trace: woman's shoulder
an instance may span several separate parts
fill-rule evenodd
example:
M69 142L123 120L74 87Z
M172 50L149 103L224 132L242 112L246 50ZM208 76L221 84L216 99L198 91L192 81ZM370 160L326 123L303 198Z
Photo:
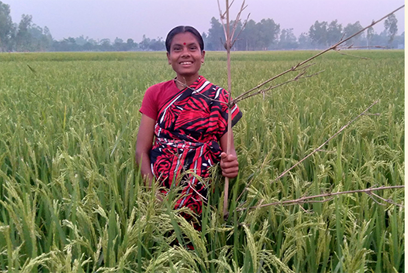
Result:
M172 90L173 89L175 85L173 80L168 81L162 82L161 82L148 87L145 93L145 97L150 97L155 99L153 100L160 100L159 98L169 93L173 93Z
M146 93L147 91L156 90L160 90L168 88L173 86L174 84L174 80L168 80L170 81L166 81L158 83L157 83L147 88Z

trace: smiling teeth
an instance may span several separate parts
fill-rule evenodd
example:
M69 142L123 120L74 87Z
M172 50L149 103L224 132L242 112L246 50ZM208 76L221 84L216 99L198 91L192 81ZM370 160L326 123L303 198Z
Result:
M182 65L187 64L191 64L191 62L183 62L181 63Z

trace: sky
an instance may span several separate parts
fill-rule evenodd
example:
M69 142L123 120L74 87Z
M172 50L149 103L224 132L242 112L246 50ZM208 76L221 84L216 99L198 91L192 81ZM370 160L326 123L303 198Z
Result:
M150 39L165 38L168 32L174 27L180 25L190 25L195 27L200 33L209 31L211 17L219 18L218 0L0 0L2 2L10 6L12 19L16 24L20 21L22 14L28 14L33 16L33 23L41 27L48 26L54 39L59 40L70 37L78 37L82 35L97 40L108 38L112 41L117 37L126 40L131 37L135 42L140 42L145 34ZM358 21L364 27L370 24L373 20L377 20L405 4L405 0L246 0L247 7L244 11L243 16L258 22L263 19L271 18L283 29L293 28L293 32L297 37L304 32L308 32L309 28L317 21L323 21L330 22L337 19L344 27L348 24ZM405 7L395 13L398 23L398 35L405 31ZM243 0L235 0L230 13L234 18ZM379 34L384 28L383 20L373 29ZM225 0L220 0L221 9L225 10Z

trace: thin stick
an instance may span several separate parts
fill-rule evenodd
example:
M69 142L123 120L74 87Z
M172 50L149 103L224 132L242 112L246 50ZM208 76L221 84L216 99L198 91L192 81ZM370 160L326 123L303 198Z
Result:
M352 57L364 60L369 60L370 58L365 57L355 56L351 54L343 53L343 51L337 50L334 51L338 53L341 55Z
M223 14L221 9L219 0L217 0L220 16L221 23L223 27L224 33L225 38L227 39L226 25L224 22L224 18L225 18L227 12L229 11L228 7L227 5L227 9L224 14ZM221 42L222 40L220 36Z
M226 0L226 9L225 13L222 13L220 6L219 0L217 0L219 9L220 17L223 26L225 37L225 42L224 46L227 52L227 64L228 86L228 117L227 140L227 155L231 154L232 129L231 110L232 106L231 83L231 66L230 55L231 48L233 44L232 39L238 25L242 11L246 8L245 4L245 0L243 2L240 10L237 15L232 31L230 27L229 12L230 8L234 1L233 0L230 5L228 0ZM225 220L228 216L228 200L229 182L229 178L225 176L224 192L223 215ZM226 23L224 23L224 18L226 19Z
M234 99L233 104L237 103L243 100L257 95L262 93L263 94L266 92L279 87L287 84L293 82L297 81L300 79L311 77L312 77L323 72L324 70L320 71L319 71L310 75L304 74L307 72L302 72L296 76L294 78L279 84L272 86L265 88L267 89L258 90L257 92L250 94L248 94L238 99Z
M308 203L313 203L317 201L315 200L307 201L307 200L316 198L333 196L354 193L363 193L372 194L372 191L384 190L389 189L403 188L406 186L402 185L398 185L394 186L384 186L376 188L370 188L358 190L354 190L338 192L322 194L318 195L302 197L298 199L284 201L280 201L261 205L259 205L247 208L243 208L237 209L237 211L241 211L249 209L254 209L259 208L276 205L288 205ZM319 203L326 202L332 200L332 198L327 199L323 200L318 200ZM382 199L381 197L382 200L390 203L388 199ZM399 206L404 207L403 205L399 204L391 203Z
M236 29L237 29L238 23L240 20L241 14L245 9L247 6L245 4L245 0L243 0L240 10L237 14L234 24L233 29L231 35L231 40L234 37ZM232 42L231 45L232 48L234 42Z
M380 19L375 22L374 20L371 25L352 35L344 40L342 37L341 41L325 50L314 56L298 64L290 69L279 74L273 77L251 89L243 93L234 99L232 103L236 103L242 100L265 92L278 87L282 85L293 81L293 79L283 83L268 88L264 90L260 90L255 93L251 93L271 81L290 72L295 71L298 67L327 52L330 50L336 50L337 46L346 41L357 35L366 29L376 24L387 17L391 14L395 12L404 7L404 5L389 14ZM327 141L317 148L310 154L289 169L285 171L278 177L271 182L274 182L284 176L288 172L299 164L311 155L318 151L321 151L321 147L328 143L330 140L336 136L350 124L359 117L363 114L366 114L366 111L379 101L377 101L357 117L344 126L334 135L327 140ZM241 193L237 199L237 202L243 194L248 189L250 185L253 179ZM302 68L305 69L309 66Z
M309 157L318 151L324 146L332 139L342 132L345 129L352 123L367 112L367 111L380 101L377 100L360 114L350 121L345 125L338 131L328 139L325 142L315 149L309 154L294 165L282 173L276 178L272 181L270 182L272 183L276 182L278 180L288 173L290 171Z
M396 203L389 199L386 199L374 193L369 193L369 194L374 196L377 197L377 198L382 200L388 203L393 204L400 207L404 207L403 205Z
M236 37L232 42L232 47L238 39L238 38L241 34L242 32L245 28L247 24L250 14L248 14L247 18L244 22L242 26L240 31ZM234 29L234 33L233 33L232 37L234 37L234 34L236 29Z
M342 39L337 43L324 50L313 56L301 62L289 69L269 79L258 85L247 91L236 97L233 101L233 103L235 103L240 100L240 98L258 89L264 85L284 75L293 71L297 71L295 70L300 67L323 54L331 50L336 50L338 46L358 35L367 29L373 26L386 18L390 15L403 8L406 5L403 5L380 19L376 21L374 21L368 26L355 33L348 37L344 39Z
M345 129L352 123L356 120L363 115L365 115L368 110L378 103L378 100L377 100L360 114L350 121L345 125L338 131L328 139L325 142L315 149L309 154L294 165L282 173L276 178L272 181L270 182L272 183L276 182L278 180L288 173L291 170L301 163L306 159L315 153L320 151L327 152L321 149L324 146L331 140L339 134ZM237 199L236 201L237 203L244 193L244 192L248 190L253 180L252 179L241 193Z
M227 155L229 155L231 151L231 132L232 128L231 122L232 124L231 117L231 104L230 106L231 98L231 73L230 54L231 40L230 33L229 10L228 0L226 0L226 21L227 19L226 28L226 39L227 61L228 84L228 118L227 141ZM227 218L228 214L228 202L229 182L229 178L225 176L224 193L224 201L223 212L224 218Z

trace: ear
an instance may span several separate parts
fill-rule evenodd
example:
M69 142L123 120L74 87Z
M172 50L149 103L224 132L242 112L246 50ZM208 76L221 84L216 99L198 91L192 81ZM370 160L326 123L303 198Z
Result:
M204 62L205 54L206 53L205 50L202 50L201 55L201 62L203 63Z
M171 63L170 59L170 55L168 51L166 54L168 61L169 66Z

